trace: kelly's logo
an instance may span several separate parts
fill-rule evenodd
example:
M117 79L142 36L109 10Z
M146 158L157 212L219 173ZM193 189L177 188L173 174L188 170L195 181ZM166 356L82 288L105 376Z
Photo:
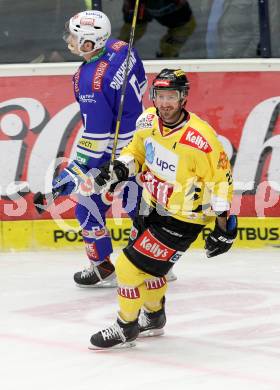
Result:
M212 151L211 147L204 137L196 130L190 127L189 127L185 133L184 133L179 142L183 144L185 144L198 149L206 153L208 153Z
M168 261L171 257L176 251L173 249L165 245L156 239L148 229L135 243L133 247L139 252L144 255L149 257L155 260L166 261Z

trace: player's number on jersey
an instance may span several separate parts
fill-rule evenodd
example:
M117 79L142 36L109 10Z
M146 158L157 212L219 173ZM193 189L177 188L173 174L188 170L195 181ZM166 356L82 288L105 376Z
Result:
M142 95L138 80L137 79L135 75L133 74L129 81L129 82L133 89L139 102L143 101L142 100Z
M87 124L87 114L85 113L82 114L83 116L84 127L86 130Z

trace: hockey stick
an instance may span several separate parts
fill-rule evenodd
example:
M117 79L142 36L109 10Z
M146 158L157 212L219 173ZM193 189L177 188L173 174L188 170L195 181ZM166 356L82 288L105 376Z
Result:
M110 160L109 171L110 175L112 175L113 169L113 165L116 155L116 151L117 147L120 128L121 119L123 111L124 102L125 94L128 78L129 63L134 37L137 19L138 10L139 6L139 0L136 0L134 8L133 17L131 28L127 55L125 65L124 80L122 85L120 102L118 110L115 132L113 143L112 151Z

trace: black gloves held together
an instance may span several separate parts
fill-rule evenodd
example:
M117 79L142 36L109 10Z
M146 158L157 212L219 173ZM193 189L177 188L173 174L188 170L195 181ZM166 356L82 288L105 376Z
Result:
M116 184L120 182L125 181L128 179L129 171L125 164L118 160L113 161L113 171L111 177L109 172L110 166L110 161L106 162L102 167L99 167L100 172L95 178L95 182L99 187L103 187L107 185L108 184Z

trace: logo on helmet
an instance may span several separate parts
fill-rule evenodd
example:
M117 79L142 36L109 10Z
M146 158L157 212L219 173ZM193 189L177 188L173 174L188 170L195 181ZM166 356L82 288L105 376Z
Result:
M166 87L170 86L170 80L157 80L154 82L154 86L157 87Z
M80 24L82 25L89 26L94 26L95 24L95 20L92 18L81 18Z
M79 55L83 56L85 54L81 48L85 41L88 40L94 43L94 48L95 50L103 48L105 45L107 40L111 34L111 24L109 19L103 12L99 11L86 11L77 14L70 19L69 24L69 32L78 38L78 49L80 53Z
M183 70L179 69L180 70L175 70L174 73L176 77L178 77L185 76L185 72Z

